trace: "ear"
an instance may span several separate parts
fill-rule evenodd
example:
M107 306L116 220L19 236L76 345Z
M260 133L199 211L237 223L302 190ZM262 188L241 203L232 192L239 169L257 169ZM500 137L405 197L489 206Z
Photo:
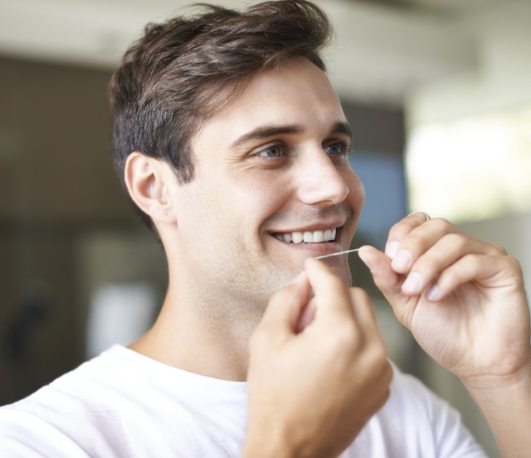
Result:
M170 197L170 193L171 185L174 183L175 177L169 166L165 162L135 151L128 156L124 170L124 180L130 196L136 205L145 213L150 216L153 222L170 223L175 221L175 215L172 214L172 201Z

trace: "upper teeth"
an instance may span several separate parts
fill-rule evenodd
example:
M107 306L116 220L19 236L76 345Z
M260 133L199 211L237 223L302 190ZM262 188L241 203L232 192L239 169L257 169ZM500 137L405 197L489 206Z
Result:
M282 241L287 242L296 243L296 244L304 242L305 243L318 243L331 241L335 240L336 234L336 228L328 230L322 231L293 232L281 234L276 235L276 238Z

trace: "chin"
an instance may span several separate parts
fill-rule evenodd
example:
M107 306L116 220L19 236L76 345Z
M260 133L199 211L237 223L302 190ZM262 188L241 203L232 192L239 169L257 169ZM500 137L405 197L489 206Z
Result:
M348 287L352 287L352 276L348 264L343 262L341 264L337 264L332 261L327 263L325 259L324 261L328 266Z
M351 287L352 285L352 276L350 272L350 270L349 270L346 272L338 273L338 275L344 282L348 287Z

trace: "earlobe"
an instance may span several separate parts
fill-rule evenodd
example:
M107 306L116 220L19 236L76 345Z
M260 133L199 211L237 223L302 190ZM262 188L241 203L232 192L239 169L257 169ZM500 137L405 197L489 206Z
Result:
M157 159L135 151L128 156L124 169L124 180L130 196L134 203L145 213L151 217L154 222L169 223L173 221L173 215L171 211L171 199L169 195L170 184L168 181L173 175L169 169L168 165Z

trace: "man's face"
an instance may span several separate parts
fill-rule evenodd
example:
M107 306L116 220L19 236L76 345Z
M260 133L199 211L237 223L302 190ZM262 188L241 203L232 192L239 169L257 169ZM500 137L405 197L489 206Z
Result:
M348 249L364 199L363 187L347 161L350 144L349 128L337 97L324 73L307 60L295 60L259 74L250 80L240 95L207 120L191 141L196 174L189 184L175 184L177 230L171 243L176 244L176 263L180 273L201 285L213 299L264 303L277 290L292 280L302 270L304 259ZM350 282L350 274L346 257L341 255L326 261L345 281Z

